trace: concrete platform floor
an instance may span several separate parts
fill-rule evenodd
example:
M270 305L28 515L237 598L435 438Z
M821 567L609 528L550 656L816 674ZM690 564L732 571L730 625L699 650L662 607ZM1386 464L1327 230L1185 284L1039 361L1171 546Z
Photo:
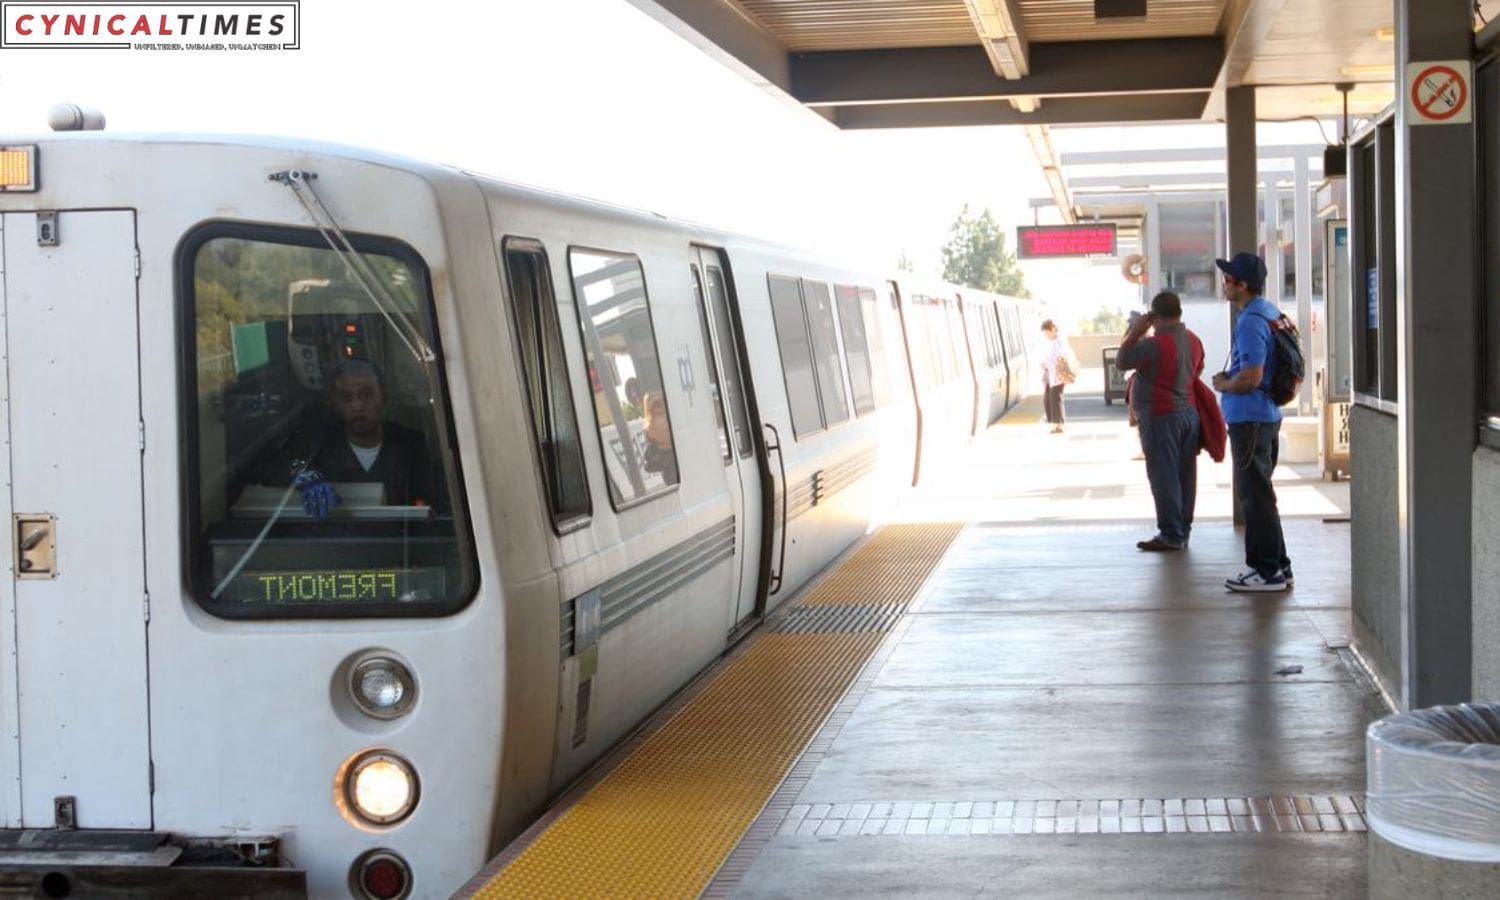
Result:
M923 489L886 513L890 521L947 519L970 522L919 599L836 711L736 854L736 860L709 892L748 897L865 896L1365 896L1363 728L1388 710L1347 652L1349 622L1347 485L1324 483L1313 470L1285 468L1276 475L1298 584L1286 595L1245 596L1226 592L1222 580L1243 568L1242 540L1228 520L1229 467L1203 461L1198 521L1189 552L1141 554L1133 544L1153 533L1150 497L1123 410L1094 398L1072 398L1068 433L1049 435L1027 408L974 443L968 466Z

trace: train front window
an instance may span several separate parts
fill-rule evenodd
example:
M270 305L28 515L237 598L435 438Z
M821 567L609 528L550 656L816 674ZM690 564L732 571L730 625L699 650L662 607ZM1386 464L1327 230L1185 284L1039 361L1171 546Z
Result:
M467 601L476 586L475 564L462 506L426 269L414 252L394 242L354 239L358 259L342 258L315 234L213 224L192 234L181 256L188 381L190 568L198 599L213 612L230 617L437 615L453 611ZM364 283L351 276L350 262L365 274Z

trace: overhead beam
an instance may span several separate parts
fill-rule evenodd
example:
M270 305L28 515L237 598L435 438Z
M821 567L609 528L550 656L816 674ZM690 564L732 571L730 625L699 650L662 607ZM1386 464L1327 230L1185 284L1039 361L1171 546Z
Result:
M1198 202L1220 200L1224 200L1224 190L1211 190L1179 191L1159 193L1152 192L1140 193L1127 192L1104 194L1080 194L1075 198L1081 212L1088 214L1089 210L1131 204L1143 204L1154 199L1164 205L1183 202Z
M1222 147L1200 147L1196 148L1173 148L1142 150L1091 151L1065 153L1061 158L1064 165L1079 165L1147 163L1208 162L1223 162L1226 158L1226 150ZM1270 145L1257 147L1257 158L1261 160L1282 159L1295 159L1301 157L1314 157L1321 159L1325 146L1321 144L1301 145Z
M1028 41L1023 31L1015 0L965 0L970 16L995 73L1006 80L1016 80L1029 76Z
M1149 189L1159 187L1165 188L1202 185L1207 186L1222 186L1226 184L1226 177L1224 172L1180 173L1156 175L1146 174L1140 175L1084 177L1067 179L1067 187L1075 192L1114 188L1119 189ZM1280 183L1294 183L1296 169L1261 169L1257 176L1261 183L1271 180ZM1321 169L1310 170L1311 177L1321 177Z
M1142 93L1206 92L1212 89L1223 60L1223 45L1218 37L1079 42L1038 43L1030 46L1030 76L1008 81L995 75L985 52L977 46L810 52L791 55L791 94L808 106L992 100L1023 96L1044 97L1080 97Z
M787 48L774 37L732 5L718 0L626 0L712 58L727 66L751 82L791 94L791 79Z
M1219 33L1228 37L1223 66L1215 82L1205 113L1205 120L1225 120L1228 114L1227 90L1244 85L1250 69L1268 39L1288 0L1238 0L1226 5Z
M1052 193L1055 204L1060 211L1064 224L1074 224L1076 220L1074 207L1070 197L1068 186L1064 180L1056 152L1051 140L1049 127L1045 125L1027 125L1024 129L1038 163Z
M986 101L903 103L836 107L832 121L841 128L858 129L928 127L957 127L991 125L1092 124L1199 120L1208 95L1207 90L1195 93L1153 94L1051 98L1033 113L1020 112L1004 100Z

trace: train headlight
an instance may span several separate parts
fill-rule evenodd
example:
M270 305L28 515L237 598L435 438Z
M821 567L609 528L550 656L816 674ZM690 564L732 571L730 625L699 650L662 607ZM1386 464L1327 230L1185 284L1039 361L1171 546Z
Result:
M372 825L389 826L400 822L410 815L419 800L419 781L412 765L397 754L384 750L372 750L361 754L345 765L343 777L343 795L348 807L362 820Z
M357 662L350 668L349 691L355 705L364 713L375 718L388 720L398 718L410 710L416 698L416 682L409 669L396 659L383 655L372 655Z

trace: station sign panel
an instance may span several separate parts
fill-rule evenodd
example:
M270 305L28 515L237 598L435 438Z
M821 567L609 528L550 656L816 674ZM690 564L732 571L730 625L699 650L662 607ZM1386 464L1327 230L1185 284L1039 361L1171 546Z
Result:
M1018 258L1025 259L1113 256L1117 254L1117 226L1112 223L1048 226L1020 226L1017 230Z

